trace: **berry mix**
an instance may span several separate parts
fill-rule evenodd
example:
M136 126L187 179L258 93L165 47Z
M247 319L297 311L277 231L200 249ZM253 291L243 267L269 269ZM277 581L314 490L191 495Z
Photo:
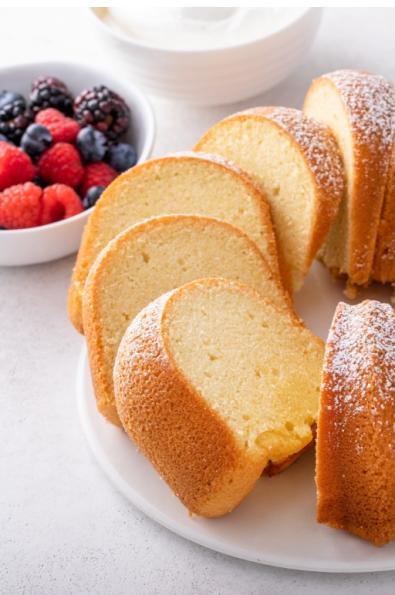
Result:
M103 191L117 175L135 165L137 158L135 148L121 139L130 125L130 110L121 97L102 84L83 91L74 99L66 85L54 77L42 76L32 83L29 101L18 93L6 90L0 92L0 229L18 229L48 224L70 217L94 206Z

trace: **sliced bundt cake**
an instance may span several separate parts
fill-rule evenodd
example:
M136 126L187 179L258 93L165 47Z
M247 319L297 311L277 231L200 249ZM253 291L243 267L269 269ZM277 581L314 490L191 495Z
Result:
M288 312L290 311L290 303L275 273L270 269L257 245L238 228L217 219L183 215L174 215L150 219L123 232L110 242L99 256L89 274L83 296L83 323L88 349L93 382L99 411L114 423L119 423L114 402L112 375L114 360L119 343L126 328L135 315L152 300L169 290L200 277L219 276L242 281L250 285Z
M229 512L248 494L270 461L278 464L303 448L312 440L312 424L316 417L323 352L323 344L294 317L247 286L224 279L202 279L184 286L159 298L139 313L127 330L119 348L114 371L114 380L117 408L124 429L191 512L208 517L218 516Z
M272 226L269 207L262 192L247 175L236 166L216 156L191 153L183 153L152 160L137 166L117 178L105 191L96 205L90 217L85 230L71 282L68 305L69 315L76 329L83 333L82 324L81 303L84 286L89 270L97 256L110 240L123 230L149 217L167 214L195 214L216 217L232 223L241 229L255 241L273 271L278 274L279 268L274 234Z
M395 313L390 305L375 301L366 301L353 307L342 303L338 305L330 331L326 348L321 392L317 439L316 480L318 497L317 510L317 520L336 528L346 529L378 545L382 545L395 537Z
M202 137L195 147L196 151L207 151L225 156L240 165L262 188L270 204L280 257L289 271L288 288L298 290L336 215L339 203L343 193L343 168L337 145L328 128L304 115L299 110L278 107L252 109L232 115L214 126Z
M373 280L383 283L395 283L395 113L394 116L394 134L393 147L389 175L385 190L382 211L379 224L374 259L372 276Z
M336 219L321 253L321 259L335 275L347 275L351 292L353 285L366 285L371 279L373 271L373 263L385 192L388 183L393 140L393 130L395 111L395 97L393 85L380 76L358 71L340 70L320 77L313 82L305 98L304 109L306 114L328 125L335 135L343 157L346 176L346 190ZM385 247L379 249L382 254Z

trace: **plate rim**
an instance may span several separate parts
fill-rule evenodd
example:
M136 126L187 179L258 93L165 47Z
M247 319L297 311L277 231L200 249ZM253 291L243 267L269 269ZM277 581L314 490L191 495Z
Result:
M89 371L86 344L84 340L79 356L76 379L76 389L78 416L86 439L96 462L110 482L122 496L146 516L177 535L204 548L235 558L262 565L291 570L321 573L350 574L374 572L387 572L395 570L395 561L391 563L376 564L362 568L356 566L351 563L349 567L335 567L333 563L323 564L319 567L314 567L308 564L300 563L296 564L286 559L281 560L276 556L255 557L242 550L236 551L231 545L227 548L217 544L211 538L205 539L191 532L186 531L169 517L151 504L123 478L121 474L115 469L105 451L101 447L92 425L89 420L88 405L88 396L84 390L85 376Z

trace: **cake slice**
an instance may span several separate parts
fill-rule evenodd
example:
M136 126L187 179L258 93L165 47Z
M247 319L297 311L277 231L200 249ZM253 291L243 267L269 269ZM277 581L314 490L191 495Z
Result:
M151 219L130 228L114 238L100 254L88 276L83 297L83 321L93 382L99 411L113 423L119 424L114 401L112 376L114 360L119 343L126 328L135 315L152 300L169 290L200 277L219 276L243 281L271 299L287 312L290 312L290 302L277 277L268 266L261 252L253 241L239 229L218 219L184 215L171 215Z
M299 320L243 284L223 279L202 279L179 288L157 299L138 314L127 330L118 351L114 372L114 381L117 407L124 429L188 509L195 514L212 517L229 513L247 495L270 462L277 464L303 449L312 439L312 423L316 419L323 352L323 343L301 324Z
M394 87L382 77L363 72L347 70L341 70L321 76L313 82L305 98L304 109L306 114L328 125L337 139L344 161L346 177L346 191L336 220L321 253L321 259L335 275L347 275L350 291L354 285L367 285L371 279L374 256L385 190L389 176L393 137L393 120L395 113Z
M254 178L263 190L270 205L280 257L289 273L287 287L295 291L301 287L303 280L335 217L343 192L343 169L337 146L328 128L304 115L298 110L280 107L269 107L252 109L232 115L214 126L202 137L195 147L196 151L207 151L220 154L234 161Z
M340 303L337 308L329 334L325 354L318 424L316 458L317 520L332 527L345 529L379 546L395 538L395 313L390 305L375 301L365 301L355 307Z
M167 214L194 214L210 216L222 219L240 228L256 242L274 273L279 274L279 268L274 233L272 226L269 207L262 192L247 175L236 166L216 156L191 153L179 154L155 159L135 167L117 178L105 191L96 205L90 217L85 230L72 278L69 294L68 309L70 318L77 330L83 333L81 303L84 286L89 270L97 256L110 240L123 230L149 217Z
M379 224L373 266L372 279L382 283L395 283L395 139L394 137L389 176L385 190L382 211ZM394 136L395 134L395 123L394 125Z

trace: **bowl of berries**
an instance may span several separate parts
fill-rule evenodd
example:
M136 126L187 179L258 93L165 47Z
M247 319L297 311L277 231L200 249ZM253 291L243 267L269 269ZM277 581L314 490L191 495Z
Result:
M28 64L0 69L0 266L28 265L53 260L75 252L78 248L85 223L102 192L119 174L150 156L155 138L155 123L152 110L144 94L132 84L89 66L57 62Z

